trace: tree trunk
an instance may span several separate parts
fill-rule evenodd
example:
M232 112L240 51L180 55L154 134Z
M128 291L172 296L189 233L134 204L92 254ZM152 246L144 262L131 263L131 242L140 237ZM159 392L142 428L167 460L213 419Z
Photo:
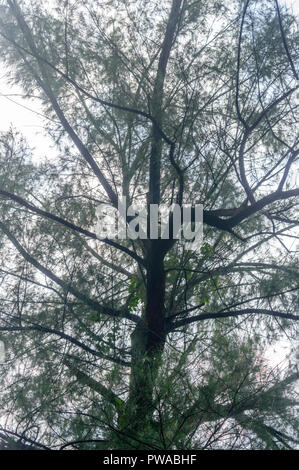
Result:
M160 248L159 240L154 240L151 244L150 256L148 257L147 270L147 275L146 304L142 322L137 325L131 337L132 353L132 364L130 382L130 389L129 398L126 405L126 415L122 429L126 433L132 435L132 433L142 441L142 435L151 435L157 431L153 427L153 414L154 410L153 393L158 374L164 347L166 334L165 329L165 308L164 304L165 294L165 277L163 261L164 256ZM146 448L141 443L135 442L133 447Z

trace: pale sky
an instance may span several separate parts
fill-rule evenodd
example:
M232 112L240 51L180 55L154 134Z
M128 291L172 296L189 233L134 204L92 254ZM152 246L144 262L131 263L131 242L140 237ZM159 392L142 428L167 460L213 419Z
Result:
M49 152L53 153L53 143L49 137L44 133L43 126L44 118L38 113L42 113L42 111L37 100L30 100L22 98L22 89L16 86L9 86L6 82L4 74L0 79L0 131L7 131L12 126L17 130L21 132L26 138L30 147L35 147L34 156L38 158L45 155Z

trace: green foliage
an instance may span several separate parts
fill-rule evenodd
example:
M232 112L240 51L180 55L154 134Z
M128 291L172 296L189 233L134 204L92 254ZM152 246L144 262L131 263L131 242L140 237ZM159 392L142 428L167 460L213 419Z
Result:
M172 1L123 0L47 2L28 0L21 2L2 2L0 12L0 53L10 83L18 86L43 117L44 132L52 139L53 147L33 150L15 129L0 134L0 249L0 332L7 350L7 361L1 365L0 423L52 448L80 440L72 448L105 449L277 449L298 447L295 385L298 375L290 346L295 340L298 309L298 262L295 249L296 200L285 193L295 187L297 109L292 100L296 81L290 59L294 62L299 42L292 15L281 7L287 52L274 2L252 0L248 5L240 35L244 1L220 2L216 0L173 2L181 6L172 40L165 40ZM204 240L198 252L186 250L184 241L123 240L101 241L94 236L97 205L110 202L107 187L131 203L147 203L154 194L149 194L150 183L160 185L160 203L168 206L182 197L182 202L204 204ZM287 345L285 357L276 367L271 353L283 340ZM17 3L29 29L29 34L13 7ZM280 181L284 193L278 198ZM233 219L232 231L226 228ZM156 271L158 280L149 275Z
M208 242L204 242L201 247L200 250L201 254L206 258L210 258L212 256L213 252L213 248Z
M141 280L136 276L132 276L129 282L128 293L129 291L128 306L129 310L132 311L136 309L139 303L139 301L143 302L145 301Z

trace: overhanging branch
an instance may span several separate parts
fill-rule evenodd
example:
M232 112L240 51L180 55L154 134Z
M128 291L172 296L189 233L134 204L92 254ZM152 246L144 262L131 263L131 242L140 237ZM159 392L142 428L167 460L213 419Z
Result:
M1 221L0 223L0 228L5 234L18 251L23 257L27 261L39 270L43 274L57 284L64 290L71 293L75 297L87 305L93 310L101 314L107 315L116 318L126 318L136 323L140 321L139 317L127 311L113 309L107 306L102 305L95 300L91 299L76 289L71 285L61 279L57 276L50 270L42 265L32 256L25 250L15 237L7 228Z
M299 315L295 315L282 312L274 310L270 310L257 308L248 308L246 309L229 311L212 313L205 313L191 317L178 321L174 323L169 327L170 331L174 330L188 324L205 320L217 319L238 317L243 315L256 314L265 315L291 320L299 321Z
M14 201L33 212L39 215L47 218L63 225L90 238L100 241L122 251L134 259L143 266L145 261L134 252L128 248L121 245L107 238L102 239L98 238L96 234L85 229L49 212L39 208L30 203L19 196L4 190L0 189L0 195L1 195Z

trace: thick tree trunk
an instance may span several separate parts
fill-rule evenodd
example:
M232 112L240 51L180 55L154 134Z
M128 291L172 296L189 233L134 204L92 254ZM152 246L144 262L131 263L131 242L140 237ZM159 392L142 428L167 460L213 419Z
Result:
M142 436L150 436L153 441L155 432L152 419L154 410L153 393L157 378L164 348L166 335L165 322L165 285L164 258L167 250L164 240L150 240L147 246L146 304L142 322L137 325L132 335L132 360L129 398L126 405L124 424L122 429L124 433L132 433L142 441ZM164 84L169 57L175 38L175 32L180 21L182 0L173 0L168 20L158 65L151 103L151 111L156 123L152 127L151 149L149 175L149 183L148 204L160 204L160 192L161 162L163 143L161 133L158 127L162 129L163 115L163 102ZM135 442L134 447L147 448L145 444Z
M126 433L133 435L142 441L142 435L152 435L156 432L153 427L153 414L154 410L153 393L158 374L164 347L166 334L165 329L165 307L164 303L165 295L165 276L163 262L163 254L161 251L159 241L155 240L150 251L147 266L147 296L145 309L143 317L143 322L137 325L132 335L132 362L129 398L127 402L124 423L122 430ZM140 443L135 442L134 446L141 448L148 448Z

